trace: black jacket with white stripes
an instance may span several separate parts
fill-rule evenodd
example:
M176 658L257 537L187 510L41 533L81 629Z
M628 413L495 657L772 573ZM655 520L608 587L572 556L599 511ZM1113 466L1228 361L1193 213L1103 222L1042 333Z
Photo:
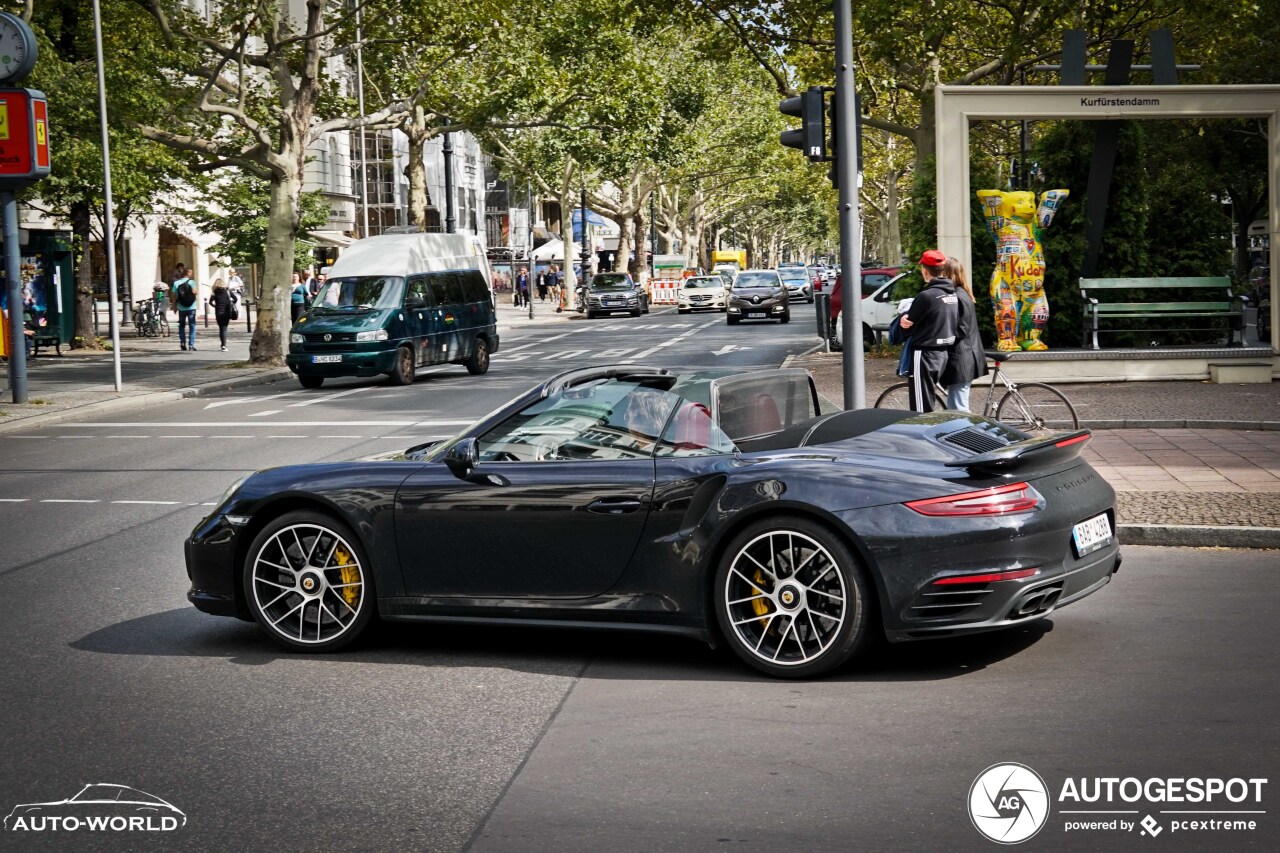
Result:
M916 295L906 315L912 324L909 333L912 347L919 350L948 349L955 343L958 323L958 303L953 282L947 278L937 277L929 281L924 289Z

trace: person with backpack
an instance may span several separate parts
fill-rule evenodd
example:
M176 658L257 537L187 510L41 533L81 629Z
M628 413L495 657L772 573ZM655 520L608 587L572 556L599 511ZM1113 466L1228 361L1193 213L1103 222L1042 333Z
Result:
M184 271L181 276L174 281L171 291L177 309L179 324L179 341L181 350L196 351L196 312L198 301L197 283Z
M956 285L958 323L956 341L949 353L947 366L941 377L941 385L947 389L947 409L959 411L969 411L970 388L973 380L988 373L984 348L977 322L975 302L962 262L955 258L948 258L944 270L944 276L951 279Z
M234 304L234 299L231 293L219 277L214 283L209 301L214 309L215 319L218 327L221 347L221 351L227 352L227 331L229 324L233 318Z

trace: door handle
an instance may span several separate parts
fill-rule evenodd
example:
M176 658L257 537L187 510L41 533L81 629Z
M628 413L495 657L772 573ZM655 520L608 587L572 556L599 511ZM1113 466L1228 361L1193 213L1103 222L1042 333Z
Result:
M642 502L634 498L600 498L588 504L587 511L600 514L618 515L638 511L642 506Z

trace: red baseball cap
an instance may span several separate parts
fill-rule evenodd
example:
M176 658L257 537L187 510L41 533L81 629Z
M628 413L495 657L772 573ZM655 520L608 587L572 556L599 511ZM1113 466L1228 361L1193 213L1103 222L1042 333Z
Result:
M939 250L935 249L931 249L923 252L919 262L922 265L932 267L939 267L945 264L947 259L945 254Z

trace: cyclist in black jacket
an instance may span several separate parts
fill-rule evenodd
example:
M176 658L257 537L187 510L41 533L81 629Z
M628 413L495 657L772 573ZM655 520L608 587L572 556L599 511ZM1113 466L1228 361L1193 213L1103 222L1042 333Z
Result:
M920 267L926 286L914 299L908 311L900 321L901 327L909 334L912 353L909 389L911 407L914 411L929 412L941 408L934 389L947 365L949 349L955 344L958 324L958 303L954 283L942 274L947 257L940 251L932 249L924 252L920 260Z

